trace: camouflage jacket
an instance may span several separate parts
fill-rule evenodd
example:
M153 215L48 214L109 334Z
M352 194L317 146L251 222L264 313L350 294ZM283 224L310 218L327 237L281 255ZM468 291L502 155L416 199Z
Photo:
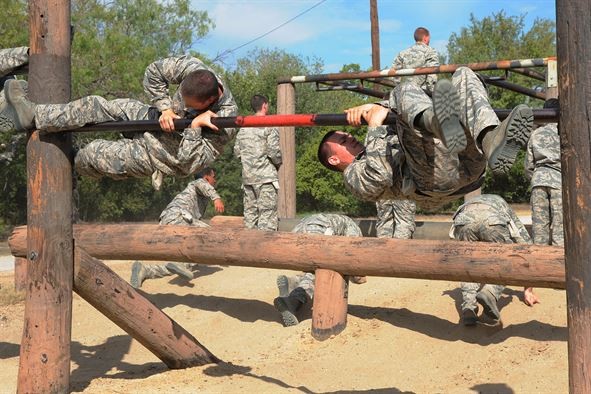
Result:
M540 127L533 131L527 145L525 161L525 170L526 174L531 180L531 187L545 186L557 189L561 189L561 173L560 150L560 141L558 133L557 124L553 123Z
M0 49L0 78L6 76L10 74L16 69L28 63L29 57L28 53L29 47L17 47L19 48ZM4 88L0 85L0 89Z
M453 238L454 230L456 226L471 224L476 221L480 221L488 225L501 225L507 227L513 240L517 243L533 243L525 227L504 199L499 196L490 194L483 194L471 199L467 202L459 207L453 217L453 223L450 230L450 237Z
M282 158L279 141L279 132L277 128L242 128L237 134L234 149L234 155L242 161L242 181L244 185L251 185L278 182L278 176L277 171L282 162Z
M301 220L292 231L295 233L305 233L342 236L363 236L359 227L351 218L344 215L336 214L314 214Z
M423 67L439 66L439 58L437 52L431 47L421 42L416 42L414 45L400 52L393 61L391 68L396 69L403 69ZM436 74L431 74L429 75L420 75L404 77L394 77L393 81L397 84L404 80L409 81L421 87L427 94L431 95L438 78Z
M220 198L214 187L208 183L205 179L200 178L189 183L185 189L177 195L174 198L160 215L160 219L173 213L180 213L188 224L201 219L205 212L207 205L210 200L215 200Z

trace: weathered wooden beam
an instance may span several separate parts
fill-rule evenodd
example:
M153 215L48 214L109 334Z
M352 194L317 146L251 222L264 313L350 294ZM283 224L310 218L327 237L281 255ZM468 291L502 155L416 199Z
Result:
M561 149L564 215L568 333L569 385L571 393L591 393L591 184L591 120L591 77L589 67L591 63L591 47L588 42L591 35L591 2L587 0L557 0L556 5L557 24L558 84L560 106L559 125L561 141Z
M296 186L295 127L286 125L282 125L285 127L280 127L280 146L282 154L282 164L278 172L280 187L278 191L278 216L281 218L294 218L296 214ZM277 111L278 115L286 115L290 116L295 114L295 88L293 84L289 83L277 85Z
M347 321L348 299L348 281L339 273L331 270L323 269L315 269L315 285L312 314L312 324L311 333L314 338L321 341L329 338L342 332L346 327Z
M312 272L319 268L329 269L347 275L396 277L492 283L537 287L564 288L564 250L560 247L516 244L472 243L452 241L404 240L329 236L261 231L240 229L197 228L181 226L161 226L150 224L74 225L75 241L94 257L102 259L128 259L187 262L295 270ZM13 255L20 256L26 253L26 227L18 227L8 241Z
M59 135L40 135L38 131L30 133L27 148L27 193L28 253L22 254L29 259L25 301L23 336L21 341L18 380L18 393L42 392L47 393L69 392L73 265L72 201L71 136L65 132ZM29 98L38 103L64 103L70 100L70 0L30 0L29 5L30 46L29 77Z
M74 290L84 299L152 352L170 368L175 369L185 368L219 362L217 358L197 341L193 336L143 296L102 262L92 257L78 245L75 250L74 271Z

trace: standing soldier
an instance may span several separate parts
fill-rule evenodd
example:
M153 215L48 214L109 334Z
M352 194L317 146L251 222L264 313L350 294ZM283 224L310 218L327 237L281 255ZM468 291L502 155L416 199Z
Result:
M215 173L212 168L204 168L197 176L196 180L189 183L187 187L172 200L160 215L160 225L179 225L201 227L210 227L200 219L202 219L209 201L213 201L216 212L220 213L224 212L224 204L214 187L216 183ZM132 272L130 282L134 288L139 288L146 279L159 278L176 274L187 279L193 279L193 272L198 268L198 264L173 263L159 264L145 264L137 261L132 264Z
M288 277L284 275L280 275L277 279L277 283L280 296L274 299L275 308L280 312L284 326L290 326L297 325L299 322L297 315L298 311L313 299L315 274L310 273L306 273L293 277ZM294 233L301 233L312 234L359 237L362 236L359 226L350 218L344 215L336 214L314 214L301 220L292 231ZM353 276L350 281L357 284L365 283L365 277Z
M278 179L278 169L282 163L282 158L280 149L278 128L272 127L267 128L241 128L237 134L234 149L235 156L242 161L242 186L244 193L243 203L244 207L244 223L247 228L269 231L276 231L278 227L277 200L279 184ZM254 95L251 99L251 106L256 116L265 116L268 111L268 99L262 95Z
M474 241L504 243L518 243L531 244L531 239L524 226L506 202L498 195L483 194L468 201L458 208L453 217L453 223L450 230L450 237L456 240L474 242ZM477 325L478 303L483 306L484 314L497 323L500 322L500 314L497 303L505 286L498 285L471 283L465 283L461 284L462 298L462 321L464 325L469 326ZM540 301L533 292L533 288L527 286L524 290L524 301L527 305L532 306Z
M418 27L414 33L415 44L399 53L394 60L391 67L393 69L405 69L410 68L440 66L437 52L433 48L429 46L430 40L430 33L425 27ZM429 75L419 75L404 77L403 81L409 81L420 87L431 97L434 87L437 81L437 75L431 74ZM398 85L401 81L401 77L394 77L393 80Z
M413 200L382 199L376 202L377 213L376 230L376 234L378 238L411 239L416 228L415 222L416 204Z
M526 174L531 180L531 196L532 222L534 243L538 244L563 246L564 242L563 233L563 218L561 172L560 151L560 141L556 122L538 128L533 131L527 146L525 165ZM544 108L558 108L558 99L550 99L544 103Z

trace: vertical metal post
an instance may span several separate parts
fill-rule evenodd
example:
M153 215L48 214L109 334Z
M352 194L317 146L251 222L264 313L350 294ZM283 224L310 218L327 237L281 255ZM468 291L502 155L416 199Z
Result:
M278 216L281 218L295 218L296 212L296 188L295 127L280 127L280 146L282 154L283 163L279 170L279 179L280 189L278 195ZM283 83L277 85L277 110L278 114L295 114L295 88L293 84L289 83Z
M30 133L27 146L28 252L28 270L23 335L21 343L18 379L18 393L40 392L69 392L73 270L72 199L71 137L67 134L42 135L35 131ZM70 0L30 0L29 5L30 39L29 96L35 103L62 103L70 100Z
M557 28L557 49L560 109L559 120L559 128L561 136L561 149L565 242L566 284L567 301L568 333L569 385L571 393L591 393L591 176L591 124L589 115L591 111L591 47L588 42L591 35L591 2L587 0L556 0Z

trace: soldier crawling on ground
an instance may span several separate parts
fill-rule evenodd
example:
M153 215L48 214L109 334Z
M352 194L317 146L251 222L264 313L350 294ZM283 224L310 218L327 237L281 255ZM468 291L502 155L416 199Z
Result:
M164 133L137 133L132 140L126 138L114 141L98 139L93 141L79 150L75 158L75 167L78 174L98 178L105 176L115 179L122 179L130 177L151 177L154 188L159 190L164 175L177 176L190 176L215 160L221 154L226 143L233 138L236 130L231 128L219 129L211 123L211 118L217 116L236 116L237 108L231 93L219 77L198 59L190 56L183 56L162 59L153 63L147 67L144 78L144 89L151 99L152 106L132 99L117 99L109 101L99 96L88 96L66 104L35 104L28 100L25 89L16 81L8 81L4 84L7 104L2 113L5 120L0 126L0 131L23 131L35 128L45 132L71 130L90 124L112 121L145 120L158 120ZM174 133L174 119L182 117L193 118L191 125L181 133ZM170 84L179 84L179 88L171 99L168 89Z

